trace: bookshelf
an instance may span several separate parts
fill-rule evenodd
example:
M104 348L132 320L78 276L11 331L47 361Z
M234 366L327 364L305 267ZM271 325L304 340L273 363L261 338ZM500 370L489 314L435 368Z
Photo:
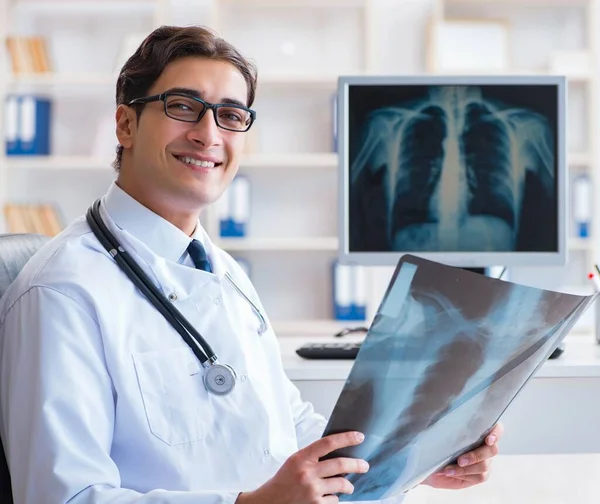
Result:
M568 88L567 115L567 152L568 204L567 208L568 264L564 267L542 268L536 273L519 268L510 274L510 279L522 283L569 292L591 292L586 275L600 259L600 228L598 207L592 195L592 210L591 237L581 238L575 235L572 214L574 196L570 184L574 176L585 174L590 178L592 194L598 195L600 179L599 174L600 162L597 140L600 129L599 99L600 39L600 2L596 0L436 0L432 15L434 21L471 19L478 20L502 20L508 24L509 41L508 46L511 68L502 73L536 75L555 74L566 75ZM593 332L593 314L587 314L583 332ZM575 61L583 61L587 64L570 64Z
M53 67L50 73L12 76L10 72L0 72L0 111L4 117L4 97L10 93L34 93L51 97L56 105L53 129L53 150L49 156L8 156L0 149L0 207L8 203L57 203L66 222L83 213L93 198L102 194L114 176L111 166L113 151L93 149L98 123L110 121L114 108L115 62L126 37L165 24L208 24L257 62L260 71L257 98L256 146L243 157L239 172L251 178L253 199L252 231L246 239L225 239L218 236L218 219L214 208L207 209L202 221L215 241L234 256L246 259L252 264L252 276L278 335L330 335L353 322L336 322L331 316L331 264L338 250L337 203L338 158L331 143L331 97L336 92L338 74L425 74L426 22L430 17L475 16L503 17L507 11L531 30L531 12L555 10L561 14L580 8L587 23L584 46L595 58L591 67L566 71L569 82L581 98L579 105L589 120L574 119L587 138L569 149L569 170L590 173L597 193L599 154L593 140L598 137L598 31L600 27L599 0L416 0L402 7L388 0L204 0L196 2L181 0L100 1L0 0L0 39L12 35L41 35L48 40ZM570 265L556 273L540 272L525 280L531 284L557 289L580 284L577 280L597 257L600 226L596 221L592 240L569 237ZM375 268L368 275L369 300L368 318L375 312L390 272ZM508 73L548 73L532 60L533 64L516 64ZM5 43L0 49L0 68L10 68ZM522 47L519 51L535 53L540 47ZM0 136L4 138L4 121L0 121ZM6 231L6 223L0 217L0 230ZM543 283L556 274L554 283Z

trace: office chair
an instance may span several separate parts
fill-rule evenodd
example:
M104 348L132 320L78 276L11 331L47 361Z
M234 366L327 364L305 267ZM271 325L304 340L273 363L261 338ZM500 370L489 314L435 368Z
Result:
M35 234L0 234L0 298L4 295L8 287L14 280L25 264L37 250L49 240L49 237ZM13 504L10 476L3 448L0 442L0 502L4 504Z

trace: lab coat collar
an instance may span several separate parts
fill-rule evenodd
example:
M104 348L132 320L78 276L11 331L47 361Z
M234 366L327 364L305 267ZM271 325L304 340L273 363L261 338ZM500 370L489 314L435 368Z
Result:
M106 194L103 202L107 212L112 220L119 229L124 230L143 243L155 254L173 262L179 262L187 248L192 238L171 223L140 203L113 182ZM209 240L200 223L198 223L193 237L199 240L207 250L210 258L212 248Z

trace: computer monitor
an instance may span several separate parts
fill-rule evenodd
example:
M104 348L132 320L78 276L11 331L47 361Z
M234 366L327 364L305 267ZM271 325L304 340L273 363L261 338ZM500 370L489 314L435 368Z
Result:
M558 76L501 76L465 77L421 76L340 77L338 86L337 115L340 180L339 201L340 260L367 265L395 265L402 254L409 253L458 267L479 268L494 266L545 266L565 264L567 259L566 228L566 208L567 190L565 130L566 80Z

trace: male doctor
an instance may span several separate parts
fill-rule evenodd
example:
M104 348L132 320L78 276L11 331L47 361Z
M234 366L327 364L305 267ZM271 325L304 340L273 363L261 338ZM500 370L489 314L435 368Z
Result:
M340 458L319 462L320 458L335 449L361 443L361 434L349 432L320 439L326 422L300 396L283 371L276 339L252 285L235 261L212 243L198 222L201 210L218 199L238 171L246 133L254 121L255 69L233 46L200 27L162 27L152 32L121 70L116 88L117 178L99 203L99 218L160 292L212 346L220 365L230 366L231 376L217 377L214 384L230 389L214 392L204 379L208 371L166 317L157 310L104 248L83 215L33 257L0 302L0 431L10 470L16 504L102 503L297 504L338 502L337 493L352 493L352 485L339 474L368 471L362 460ZM497 427L483 445L467 455L465 463L429 477L424 483L440 488L459 489L485 481L501 430Z

